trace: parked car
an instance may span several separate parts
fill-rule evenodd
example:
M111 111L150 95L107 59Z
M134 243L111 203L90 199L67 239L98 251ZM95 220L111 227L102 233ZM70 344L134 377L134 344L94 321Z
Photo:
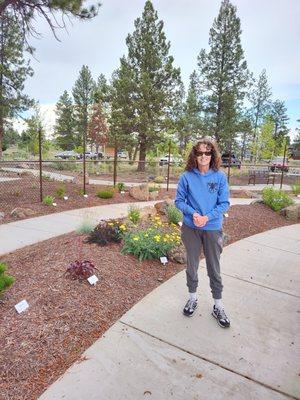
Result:
M230 166L233 167L237 167L239 170L241 167L241 161L234 155L236 154L231 153L231 162L230 160L230 156L229 153L225 153L221 155L222 160L222 164L220 164L224 167L228 167L229 165L229 161L230 161Z
M70 150L72 151L64 151L59 153L54 156L55 158L66 159L80 159L81 157L81 155L80 154L75 152L76 151Z
M97 152L99 153L95 152L88 151L86 152L85 153L85 158L88 159L94 159L92 160L100 159L104 158L104 156L102 152Z
M181 156L178 156L170 155L170 163L181 163L183 160ZM160 166L167 165L169 161L169 155L167 154L160 158L159 163Z
M269 169L273 172L277 171L281 171L288 172L289 168L288 163L288 159L284 159L286 160L284 161L282 156L278 156L280 157L276 157L269 161Z
M127 154L123 151L118 151L117 153L117 157L120 158L125 158L126 159L127 158Z

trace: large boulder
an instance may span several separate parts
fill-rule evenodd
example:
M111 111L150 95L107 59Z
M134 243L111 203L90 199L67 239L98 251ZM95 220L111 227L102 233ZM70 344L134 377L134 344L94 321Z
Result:
M130 196L137 200L144 201L148 201L149 199L149 186L147 183L143 183L138 186L134 186L130 188L129 193Z
M147 206L140 209L140 217L143 219L148 219L150 217L157 215L157 212L155 207L151 206Z
M13 210L12 209L11 216L12 216L16 218L23 218L35 215L35 211L32 210L28 208L24 208L18 207Z
M300 219L300 204L295 204L282 209L280 213L286 217L286 219L294 221L296 221Z
M180 264L186 264L187 259L186 256L186 252L185 248L183 244L180 244L170 250L167 255L169 260L172 261L176 262Z
M158 213L162 215L166 215L167 213L167 209L168 205L173 204L173 200L169 198L164 199L166 200L157 203L153 206L156 208L157 212Z

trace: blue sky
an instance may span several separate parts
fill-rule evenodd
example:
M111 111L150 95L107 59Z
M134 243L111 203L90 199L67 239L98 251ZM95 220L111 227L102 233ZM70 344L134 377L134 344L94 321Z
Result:
M43 36L39 40L31 39L31 44L36 48L35 59L31 62L36 75L26 82L26 93L40 102L46 123L50 130L54 120L53 110L56 102L64 90L71 91L73 85L83 64L89 66L95 79L102 72L110 79L111 73L119 66L119 59L126 51L125 41L127 34L134 30L134 20L141 15L144 5L144 0L102 0L102 6L98 15L94 20L87 22L74 21L68 24L68 31L59 31L60 42L56 41L44 20L36 20L36 26ZM265 67L273 94L273 99L285 100L290 120L289 124L292 134L297 125L296 120L300 118L300 25L298 20L300 13L300 0L231 0L236 7L241 20L242 34L242 43L249 68L257 77ZM175 57L175 65L181 68L183 82L187 85L189 76L193 70L197 68L197 56L202 48L208 48L209 30L219 9L222 0L153 0L154 7L165 24L165 33L171 44L170 53Z

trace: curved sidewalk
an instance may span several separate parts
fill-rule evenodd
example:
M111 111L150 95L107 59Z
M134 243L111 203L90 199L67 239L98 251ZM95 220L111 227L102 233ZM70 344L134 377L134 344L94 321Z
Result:
M195 400L225 400L230 399L243 400L300 399L299 361L300 357L299 339L300 325L300 223L272 230L244 239L225 248L222 257L222 272L224 287L224 301L232 322L231 329L221 329L210 314L212 303L204 262L200 263L199 307L194 318L183 317L181 311L187 296L184 271L178 274L149 294L124 315L99 339L83 355L59 380L49 387L39 400L135 400L148 398L155 400Z
M96 225L100 219L119 218L126 216L128 212L128 206L135 204L140 207L156 204L159 200L155 201L131 203L119 203L72 210L50 214L38 217L22 220L0 225L0 257L4 254L41 241L76 230L85 219ZM231 205L240 204L250 204L253 199L238 199L234 198L230 199Z

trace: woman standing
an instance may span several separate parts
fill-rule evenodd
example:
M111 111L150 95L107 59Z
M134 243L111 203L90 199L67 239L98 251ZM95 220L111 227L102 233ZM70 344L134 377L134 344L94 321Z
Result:
M189 298L183 310L184 315L192 316L197 306L198 269L201 250L204 252L214 305L212 313L221 327L225 328L230 326L230 322L225 313L222 301L222 291L223 287L220 272L220 257L223 245L223 235L222 231L223 213L229 209L229 189L226 176L220 169L221 157L216 145L210 138L202 138L193 147L189 155L185 171L181 176L178 185L175 203L178 209L183 212L182 239L187 255L187 266L186 273Z

